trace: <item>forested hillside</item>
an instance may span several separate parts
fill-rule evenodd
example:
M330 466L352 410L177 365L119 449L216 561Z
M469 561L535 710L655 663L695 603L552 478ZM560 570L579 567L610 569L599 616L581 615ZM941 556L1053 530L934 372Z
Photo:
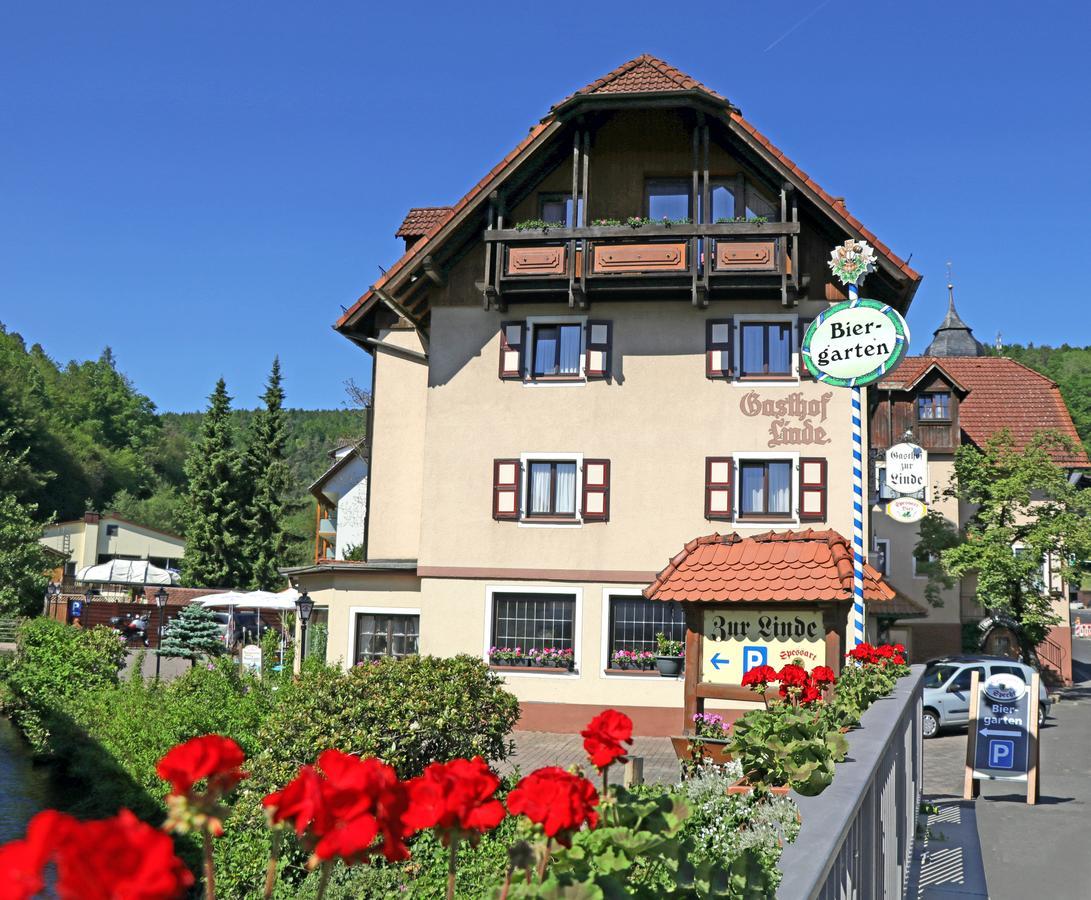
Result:
M1091 449L1091 347L1074 347L1066 344L1056 347L1012 344L1003 346L1000 355L1009 357L1047 376L1058 384L1079 435L1085 446Z
M0 451L14 456L26 451L25 462L9 487L21 502L37 504L36 517L42 522L80 517L86 509L113 512L153 527L184 533L180 512L187 481L183 466L200 428L202 413L158 414L153 404L118 368L108 347L96 360L58 364L37 344L28 346L20 335L8 332L0 323ZM346 408L330 410L285 409L287 424L286 454L291 476L290 515L286 526L294 540L294 561L305 560L313 537L313 504L305 488L330 464L326 452L340 436L362 436L364 420L363 410ZM254 414L249 409L235 409L230 416L237 437L242 438ZM236 398L234 402L252 406L259 398ZM204 407L206 396L193 397L194 408Z

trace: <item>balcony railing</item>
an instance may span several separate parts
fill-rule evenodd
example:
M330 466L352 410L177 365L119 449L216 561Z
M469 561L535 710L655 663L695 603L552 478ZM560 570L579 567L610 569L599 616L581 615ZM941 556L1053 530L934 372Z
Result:
M741 291L776 293L786 306L794 302L805 281L799 274L799 222L736 223L552 228L528 230L496 228L486 230L486 273L484 292L486 300L502 308L508 299L554 299L566 296L571 306L585 306L592 298L619 299L653 293L657 296L688 296L696 306L705 306L711 297L728 297Z

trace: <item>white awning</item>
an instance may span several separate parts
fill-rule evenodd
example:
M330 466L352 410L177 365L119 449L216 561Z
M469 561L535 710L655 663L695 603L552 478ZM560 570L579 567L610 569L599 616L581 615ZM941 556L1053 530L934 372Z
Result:
M113 560L108 562L79 569L74 577L77 582L90 583L143 585L177 585L181 582L177 573L154 566L144 560Z
M280 594L263 591L242 592L238 591L230 591L219 594L210 595L199 598L196 602L200 605L208 607L236 607L244 609L287 611L295 611L295 597L287 597L287 591Z

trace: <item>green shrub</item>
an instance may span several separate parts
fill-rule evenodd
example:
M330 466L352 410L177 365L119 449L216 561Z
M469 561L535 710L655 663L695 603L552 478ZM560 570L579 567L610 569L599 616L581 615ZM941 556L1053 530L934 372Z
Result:
M805 797L821 793L833 780L835 763L844 759L848 748L846 739L839 731L830 729L822 713L816 708L794 708L788 704L776 704L767 709L751 710L738 719L732 728L731 753L741 764L743 772L752 784L768 786L790 786Z

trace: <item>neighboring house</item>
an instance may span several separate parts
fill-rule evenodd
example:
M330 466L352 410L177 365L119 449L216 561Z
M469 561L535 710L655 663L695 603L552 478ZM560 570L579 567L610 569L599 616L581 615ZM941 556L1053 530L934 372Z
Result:
M367 513L367 461L359 441L342 441L329 453L332 463L325 473L309 488L317 502L316 521L315 560L344 560L348 554L356 555L355 551L364 545Z
M1017 447L1024 447L1040 431L1057 431L1071 438L1079 450L1053 453L1055 461L1074 473L1088 470L1089 463L1057 385L1048 378L1008 358L989 356L955 310L951 285L948 314L922 355L910 357L871 391L872 519L871 560L901 594L928 608L924 593L928 578L917 572L915 551L920 527L892 521L882 510L890 496L882 486L883 453L910 429L915 443L928 452L928 485L926 502L957 527L964 526L974 509L944 494L954 475L954 453L961 444L983 445L999 430L1008 428ZM975 578L969 576L942 593L942 604L895 632L916 661L963 651L962 625L980 622L986 614L977 602ZM1071 679L1069 587L1061 582L1057 561L1043 560L1043 584L1055 597L1054 609L1063 621L1038 650L1042 661Z
M311 595L329 634L327 659L349 666L383 655L468 653L488 660L490 646L574 651L572 672L505 671L506 682L522 703L524 728L569 728L607 704L626 710L646 733L677 731L682 682L613 668L614 651L654 649L656 633L684 636L683 601L699 598L704 577L745 588L715 599L799 603L850 600L852 517L850 391L816 384L800 366L799 341L810 319L844 295L826 266L832 248L849 238L869 240L878 250L878 270L867 280L867 294L906 312L920 277L768 140L728 100L658 59L643 55L561 101L456 206L413 209L400 228L407 251L336 323L336 329L373 356L366 555L362 563L326 559L286 572ZM887 603L894 593L869 576L867 599ZM674 223L618 226L632 215ZM544 231L526 224L530 219L558 223ZM844 638L847 614L829 626Z
M43 531L42 544L65 555L64 576L69 579L81 568L116 559L131 560L146 560L162 568L176 569L180 567L186 543L182 537L135 523L109 513L88 512L80 519L48 525Z

